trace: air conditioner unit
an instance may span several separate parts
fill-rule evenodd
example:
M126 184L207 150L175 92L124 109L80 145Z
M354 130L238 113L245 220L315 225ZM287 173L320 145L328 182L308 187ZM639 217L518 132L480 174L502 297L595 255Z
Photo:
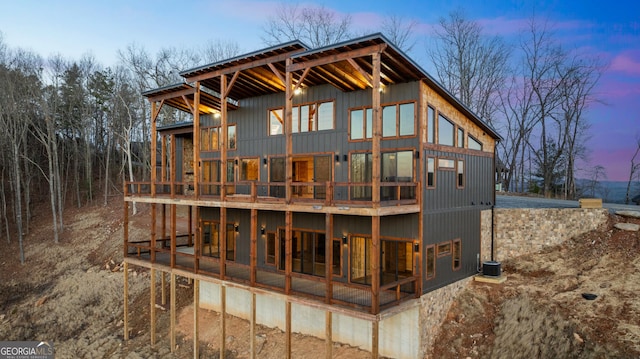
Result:
M482 266L483 274L484 276L488 276L499 277L501 274L501 264L500 262L492 261L485 261Z

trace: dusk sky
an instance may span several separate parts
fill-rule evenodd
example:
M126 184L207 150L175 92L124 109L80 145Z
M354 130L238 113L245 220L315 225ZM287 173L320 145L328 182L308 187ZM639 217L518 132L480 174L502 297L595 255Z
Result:
M636 139L640 137L640 4L633 1L535 1L459 0L437 1L341 1L301 1L299 5L322 5L341 14L351 14L355 31L362 34L377 32L384 16L394 14L419 23L415 30L417 44L408 55L435 77L427 54L433 29L439 18L459 8L463 8L469 19L478 20L489 33L503 35L508 42L514 40L533 13L555 24L557 39L567 49L577 49L597 55L609 65L595 91L600 103L594 104L586 115L592 125L588 147L592 149L589 163L581 167L605 166L609 180L626 181L629 174L630 160L636 147ZM105 67L117 63L117 51L132 43L142 46L153 54L162 47L198 48L208 40L232 40L238 43L243 53L264 48L262 26L277 6L277 1L222 0L174 1L150 0L70 1L0 0L0 30L7 45L31 50L44 57L57 54L69 59L79 59L83 54L90 53Z

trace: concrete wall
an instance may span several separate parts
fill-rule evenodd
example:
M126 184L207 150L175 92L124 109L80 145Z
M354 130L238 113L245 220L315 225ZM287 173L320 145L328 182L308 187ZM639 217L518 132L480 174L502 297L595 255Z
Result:
M608 209L569 209L548 208L544 209L494 209L494 242L495 260L502 261L506 259L537 252L547 246L557 245L571 238L596 229L606 224L608 216ZM491 230L486 228L492 222L483 220L482 237L483 250L481 255L483 259L490 257ZM488 210L483 212L483 218L490 217L492 213Z

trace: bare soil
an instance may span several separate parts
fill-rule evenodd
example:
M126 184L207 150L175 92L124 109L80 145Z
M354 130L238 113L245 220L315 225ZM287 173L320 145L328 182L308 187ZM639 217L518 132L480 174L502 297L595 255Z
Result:
M611 229L620 218L612 215L608 226L537 254L503 262L503 269L509 280L501 285L473 283L459 297L450 310L430 357L439 358L494 357L507 358L595 358L606 357L629 358L640 357L640 301L636 298L640 290L640 238L638 234ZM0 340L48 340L54 342L57 358L192 358L193 338L193 289L186 279L180 277L177 288L177 347L171 353L169 341L169 305L160 305L157 311L157 345L150 346L149 309L150 305L149 272L140 268L130 267L129 296L130 341L123 341L122 199L114 199L109 205L66 210L65 229L58 245L53 242L47 205L43 204L35 214L31 230L25 239L26 265L19 264L17 240L8 243L2 238L3 249L0 253ZM249 358L249 322L227 315L225 358ZM200 357L219 358L219 314L200 309ZM284 334L278 329L259 326L255 338L260 358L284 358ZM292 348L293 358L324 358L325 342L318 339L294 333ZM147 238L149 213L147 208L138 204L141 213L130 218L130 235L134 238ZM370 353L334 342L333 353L335 358L369 358ZM594 300L585 300L581 293L592 293L599 296ZM160 304L159 289L156 300Z

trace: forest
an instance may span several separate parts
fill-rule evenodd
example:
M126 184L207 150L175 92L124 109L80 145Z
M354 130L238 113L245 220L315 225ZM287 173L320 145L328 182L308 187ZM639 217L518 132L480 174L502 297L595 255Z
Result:
M133 42L117 52L117 63L106 66L89 54L73 60L56 54L46 58L29 50L8 47L0 35L0 177L0 228L7 241L19 240L20 258L24 262L22 241L30 226L34 206L45 203L50 209L53 242L57 242L64 227L64 207L106 204L109 198L122 195L123 182L148 179L150 168L150 105L141 95L143 91L183 81L179 71L237 56L247 51L232 39L209 39L199 48L179 48L170 44L154 53ZM589 106L598 101L594 89L607 65L598 57L572 49L563 48L555 35L553 23L532 16L515 42L487 33L480 23L468 19L462 9L441 18L430 40L436 42L427 55L436 71L432 75L503 137L497 149L499 183L505 191L534 192L550 197L576 198L607 177L602 166L590 166L579 175L591 180L577 186L578 163L588 163L589 123L587 113ZM366 34L354 29L350 15L340 15L325 8L307 8L296 5L280 5L275 14L266 19L260 36L266 47L297 38L313 49ZM391 15L375 32L379 31L404 52L416 51L416 45L426 40L413 36L417 22ZM161 125L188 120L183 114L164 108L159 120ZM638 176L640 158L631 160L629 183Z

